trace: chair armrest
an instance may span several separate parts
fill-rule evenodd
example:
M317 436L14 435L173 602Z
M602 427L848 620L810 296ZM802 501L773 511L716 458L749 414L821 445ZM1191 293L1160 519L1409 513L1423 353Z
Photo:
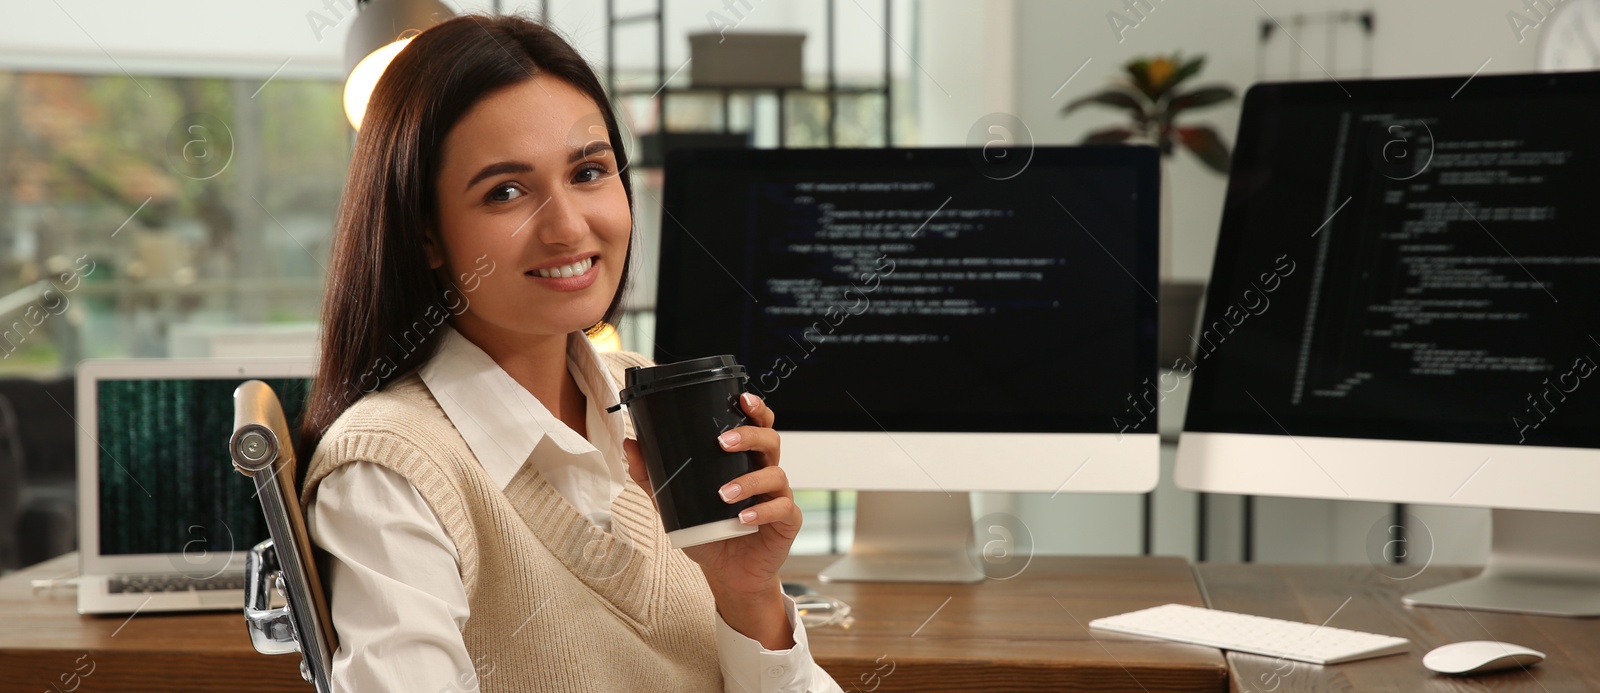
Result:
M272 540L266 539L251 548L246 555L246 598L245 613L248 631L255 649L262 654L275 655L301 651L296 638L289 606L271 608L271 589L282 589L282 579Z

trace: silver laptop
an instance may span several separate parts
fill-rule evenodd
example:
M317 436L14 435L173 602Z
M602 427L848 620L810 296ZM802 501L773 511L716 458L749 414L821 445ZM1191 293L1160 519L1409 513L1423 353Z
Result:
M314 366L310 359L138 359L85 361L78 367L77 392L80 579L77 584L79 613L120 613L244 608L244 554L252 546L270 536L251 479L232 469L227 447L233 424L233 390L247 379L263 379L277 392L291 426L298 425Z

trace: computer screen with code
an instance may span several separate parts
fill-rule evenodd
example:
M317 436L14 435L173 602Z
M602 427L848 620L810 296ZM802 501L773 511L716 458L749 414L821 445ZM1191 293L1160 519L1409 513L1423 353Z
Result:
M228 443L234 429L234 391L242 381L237 378L163 378L159 379L108 379L97 382L100 552L106 555L177 553L189 555L246 550L269 535L251 478L238 473L231 464ZM302 378L263 379L279 397L293 437L300 425L310 381Z
M1600 199L1593 174L1600 163L1600 135L1579 116L1600 104L1600 75L1584 73L1368 82L1257 85L1246 98L1213 275L1193 358L1180 369L1195 378L1185 429L1196 431L1575 447L1600 447L1600 383L1589 382L1600 348Z
M748 390L765 396L790 430L1115 432L1109 417L1154 371L1158 168L1154 149L1126 147L1020 149L1002 154L1027 163L1017 172L997 177L973 149L676 151L666 170L655 358L662 363L721 353L733 353L749 371Z

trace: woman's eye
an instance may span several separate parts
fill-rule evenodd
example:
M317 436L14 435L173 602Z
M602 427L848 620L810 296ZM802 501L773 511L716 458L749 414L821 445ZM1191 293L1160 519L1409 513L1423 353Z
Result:
M599 180L606 176L607 170L604 166L596 165L592 165L579 170L577 174L577 182L583 183L594 182Z
M487 199L492 202L508 202L526 194L515 186L507 184L495 188L490 191Z

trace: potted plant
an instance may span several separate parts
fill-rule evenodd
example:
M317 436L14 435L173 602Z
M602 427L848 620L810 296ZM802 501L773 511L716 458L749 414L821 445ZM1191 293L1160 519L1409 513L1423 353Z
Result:
M1065 116L1086 105L1098 104L1126 110L1132 118L1131 126L1118 126L1090 132L1083 140L1084 144L1118 143L1133 140L1155 145L1167 157L1179 146L1192 151L1209 169L1224 174L1228 173L1230 156L1228 148L1214 129L1208 126L1180 126L1173 121L1185 112L1226 102L1236 97L1232 88L1218 85L1206 86L1180 93L1177 87L1199 73L1204 63L1204 56L1185 60L1178 52L1168 56L1142 57L1131 60L1123 66L1128 77L1108 88L1073 101L1064 107L1062 112Z

